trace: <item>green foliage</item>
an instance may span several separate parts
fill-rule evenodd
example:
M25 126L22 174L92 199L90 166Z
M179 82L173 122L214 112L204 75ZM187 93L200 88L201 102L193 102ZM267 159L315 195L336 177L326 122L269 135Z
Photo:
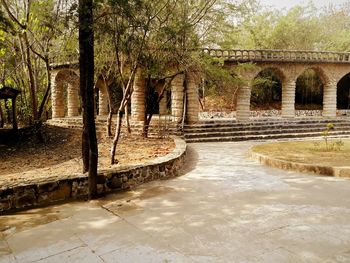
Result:
M320 75L317 71L313 69L309 69L304 72L297 80L296 85L296 99L297 109L305 109L307 105L315 105L312 107L317 107L322 110L323 94L323 87L324 85Z
M233 23L224 24L225 31L216 43L223 48L279 49L312 50L350 51L350 4L348 3L338 7L332 6L322 9L317 9L311 1L307 4L296 6L288 10L268 9L254 5L250 5L250 9L241 9L245 12L237 14L238 19Z
M326 126L325 130L321 132L321 136L323 137L324 141L324 146L319 142L314 142L314 150L319 151L329 152L336 151L341 151L345 145L343 141L340 139L334 142L330 142L329 139L330 131L335 129L335 127L333 123L328 123Z
M251 105L253 109L257 107L260 109L263 108L269 109L274 107L276 103L280 104L282 92L281 85L281 81L273 69L267 69L259 73L259 74L255 79L253 85L251 96Z

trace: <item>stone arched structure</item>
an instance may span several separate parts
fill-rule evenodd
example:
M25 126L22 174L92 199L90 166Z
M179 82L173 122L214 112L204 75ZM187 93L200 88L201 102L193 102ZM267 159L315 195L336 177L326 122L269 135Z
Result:
M238 90L237 99L237 119L244 122L250 118L250 100L252 81L259 72L267 68L277 68L283 77L282 86L282 117L287 118L295 118L295 103L296 81L299 76L307 69L314 69L319 73L324 84L323 103L323 116L328 117L335 117L337 113L337 84L343 76L350 72L350 53L323 52L303 51L260 50L228 50L206 49L203 51L213 57L224 59L226 67L231 68L247 83ZM256 64L252 69L241 72L239 68L239 63L250 62Z
M284 118L295 118L295 104L296 82L299 76L307 69L315 69L320 75L324 84L323 103L323 117L335 117L337 113L337 84L344 76L350 73L350 53L299 51L265 50L228 50L204 49L203 52L215 58L220 58L224 60L225 67L231 68L234 73L242 78L244 84L238 89L237 94L236 116L238 121L247 121L250 117L250 105L251 91L254 78L262 71L269 68L275 68L281 80L282 90L281 115ZM185 75L179 75L174 78L171 84L171 112L172 120L177 123L181 122L184 116L187 123L198 123L199 104L198 89L199 77L190 72ZM79 80L77 70L79 64L52 65L52 100L53 118L65 117L63 97L64 85L68 85L68 116L76 116L79 112L79 99L78 94ZM136 122L145 120L145 90L146 82L145 77L139 69L136 75L133 86L133 91L131 101L131 108L132 120ZM104 115L108 113L107 84L100 79L95 85L99 90L99 114ZM168 112L166 99L167 95L159 104L160 115L164 115ZM248 69L241 70L239 63L252 62L255 66Z
M185 117L186 123L193 123L198 122L199 107L198 92L197 86L198 80L195 74L191 73L186 73L186 85L184 85L185 81L185 76L182 74L177 75L171 82L171 112L172 120L177 123L181 122L183 120L184 110L186 111ZM139 69L135 77L133 91L131 101L132 115L132 119L137 122L139 121L143 121L145 117L145 92L146 80L141 71ZM159 105L160 114L162 115L167 113L167 103L166 94L165 94ZM184 104L186 98L186 108Z
M75 117L80 116L81 112L80 86L79 71L79 65L76 63L66 63L68 64L51 65L51 86L52 118ZM106 81L101 78L98 78L96 84L96 89L98 89L99 95L98 99L99 110L98 108L99 115L108 115L109 109L108 96L107 92L107 88L110 83L106 79ZM67 92L67 96L64 95L65 91ZM65 96L67 100L65 103Z
M80 114L79 110L80 106L79 85L79 77L74 69L68 69L64 68L62 69L58 69L51 72L51 85L52 93L51 91L52 105L52 118L60 118L65 117L65 104L64 100L65 98L64 93L66 88L67 92L67 116L70 117L78 116Z

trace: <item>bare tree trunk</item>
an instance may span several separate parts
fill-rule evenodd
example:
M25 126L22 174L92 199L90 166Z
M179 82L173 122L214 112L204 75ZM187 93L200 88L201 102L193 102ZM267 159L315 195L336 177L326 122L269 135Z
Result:
M116 148L120 137L122 122L122 117L126 107L131 97L132 92L132 88L134 77L138 66L134 66L133 70L132 70L127 84L123 90L123 98L120 104L117 115L117 121L115 135L112 143L111 152L111 164L115 164L115 160Z
M80 87L82 99L83 117L83 142L82 149L83 153L84 169L88 168L89 184L89 199L93 199L97 197L97 176L98 154L98 149L95 123L94 100L94 46L93 23L93 0L79 0L79 47L80 55L79 59L80 69Z
M32 65L30 53L30 46L27 34L28 33L24 32L23 36L24 38L25 44L25 48L26 56L25 54L26 59L26 63L29 76L30 88L30 95L31 99L32 113L34 120L34 121L38 120L37 104L36 91L36 86L33 68Z
M130 136L131 132L130 119L129 109L129 107L128 103L125 107L125 114L126 120L127 132Z
M44 110L46 104L48 100L49 95L51 90L51 75L49 65L49 60L48 57L45 61L46 70L47 78L47 86L45 91L44 96L40 105L38 113L38 119L40 119Z
M107 119L107 136L110 137L112 136L112 123L113 113L112 102L112 98L110 89L108 85L106 85L107 95L109 107L109 111Z
M183 73L184 72L179 72L175 74L164 79L166 82L165 82L161 91L158 96L157 101L152 105L146 105L148 112L149 112L147 116L147 109L146 112L146 117L143 126L142 133L142 137L146 138L148 137L149 129L150 124L155 111L157 104L158 106L160 102L163 98L166 90L170 87L171 83L176 76Z
M111 164L117 164L118 162L118 160L115 160L116 148L119 141L120 136L121 132L122 122L123 113L120 107L118 110L117 118L116 131L115 136L112 143L111 156ZM119 106L122 107L122 106L123 105Z

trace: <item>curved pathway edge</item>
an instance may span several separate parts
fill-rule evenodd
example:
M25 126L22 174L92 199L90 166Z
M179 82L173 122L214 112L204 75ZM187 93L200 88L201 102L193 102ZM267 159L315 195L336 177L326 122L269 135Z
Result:
M295 171L305 173L310 173L327 176L342 177L346 177L350 178L350 167L345 166L343 167L335 167L318 165L302 163L295 162L283 160L275 158L256 152L252 148L250 153L252 158L262 164L276 168Z

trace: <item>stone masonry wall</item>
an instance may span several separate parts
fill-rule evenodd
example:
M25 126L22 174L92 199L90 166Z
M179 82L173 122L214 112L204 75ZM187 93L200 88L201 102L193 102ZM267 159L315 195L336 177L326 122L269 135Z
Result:
M13 184L9 183L7 186L0 189L0 212L33 207L41 205L47 205L55 202L76 199L83 199L87 197L88 193L88 179L87 175L79 174L74 175L68 175L58 180L47 179L47 181L35 181L18 184ZM114 191L131 189L139 185L150 181L170 178L178 175L183 165L186 152L186 144L181 138L174 138L176 146L173 152L167 155L147 162L141 166L136 166L122 167L99 171L99 178L98 191L100 194L109 193Z

